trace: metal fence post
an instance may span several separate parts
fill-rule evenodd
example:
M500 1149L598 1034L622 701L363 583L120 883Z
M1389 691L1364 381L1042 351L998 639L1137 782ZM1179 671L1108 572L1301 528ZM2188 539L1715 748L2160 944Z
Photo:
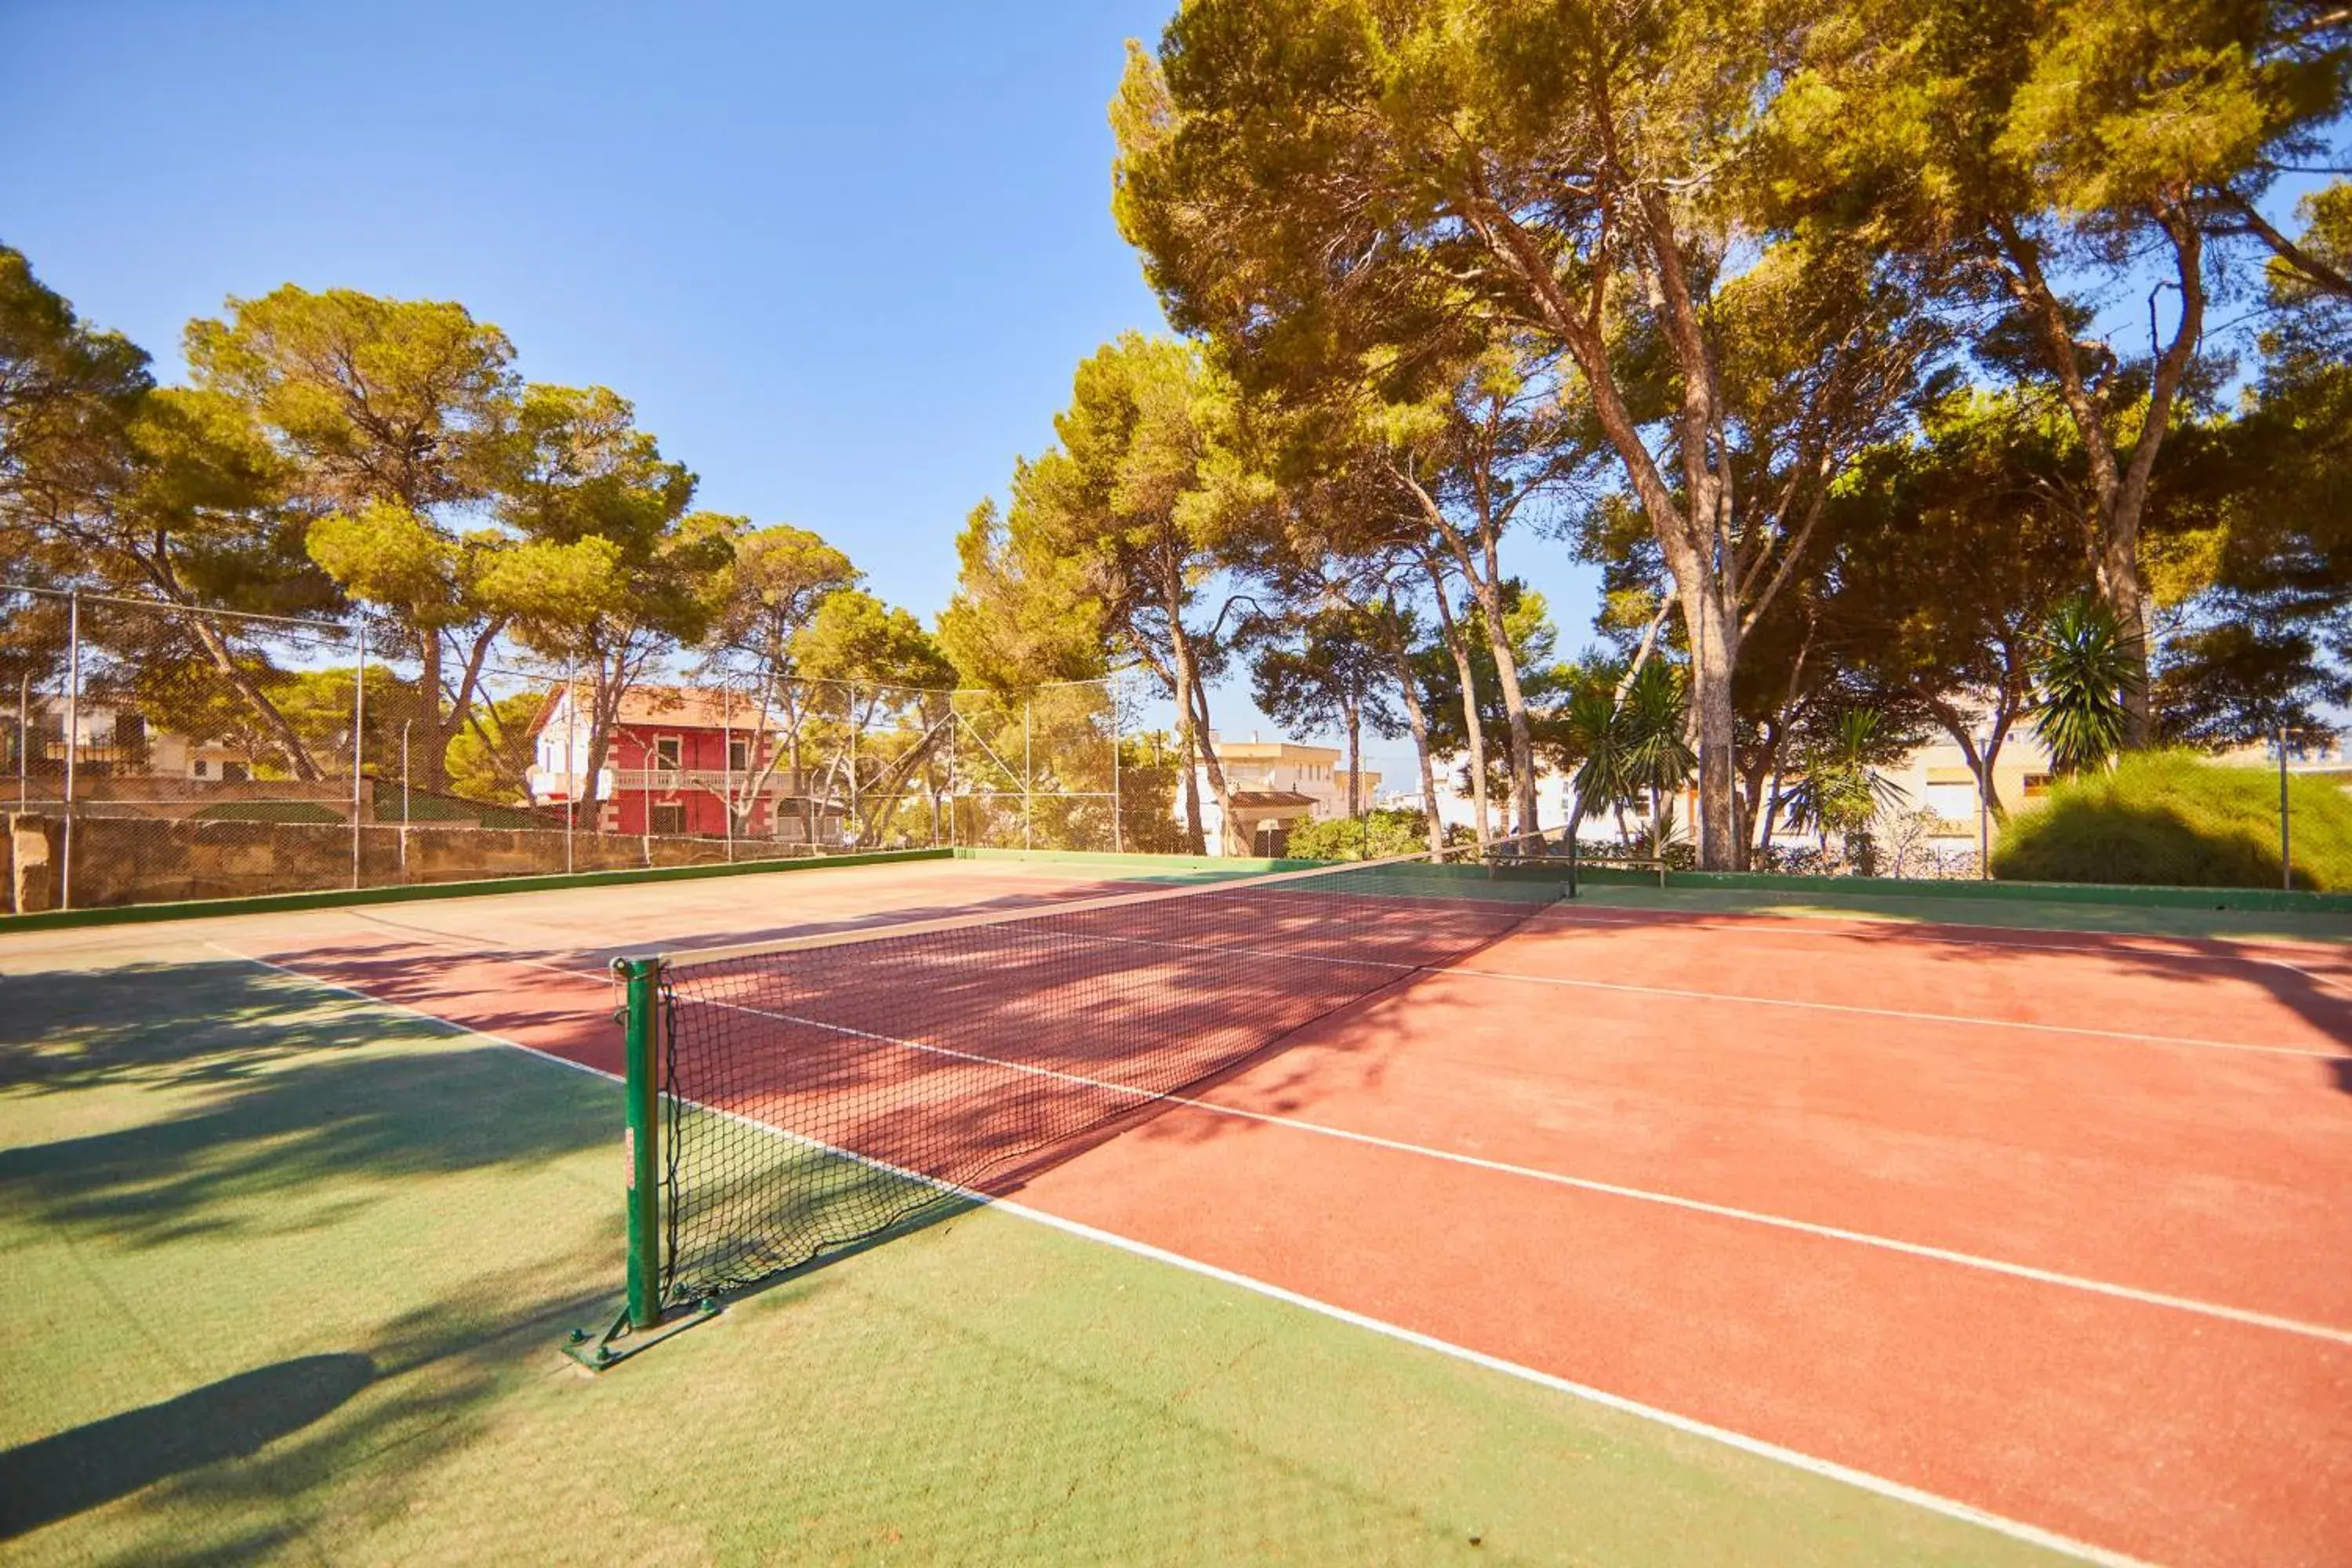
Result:
M579 770L580 763L576 748L576 718L578 689L576 666L567 666L565 690L565 751L566 809L564 853L566 873L574 870L573 836L575 828L577 798L580 789Z
M1117 681L1114 676L1106 679L1106 688L1110 705L1111 727L1111 777L1113 810L1112 832L1114 853L1123 853L1123 810L1121 788L1121 719Z
M1024 850L1034 849L1034 780L1032 738L1033 698L1024 695L1024 763L1023 784Z
M413 721L412 718L404 720L402 730L401 752L401 824L398 839L399 867L404 879L408 865L408 845L411 818L411 784L410 736Z
M731 687L722 688L722 809L727 859L730 864L734 858L735 804L733 795Z
M68 687L66 708L64 775L64 811L61 836L58 908L70 910L75 822L76 764L79 747L79 709L80 680L80 646L79 639L80 595L78 589L69 594L68 618Z
M1978 781L1978 810L1979 820L1979 880L1990 879L1990 806L1985 794L1990 786L1990 771L1988 766Z
M355 670L352 745L352 887L358 889L362 884L362 807L365 709L364 684L367 668L367 637L365 621L360 622L357 634L357 667Z

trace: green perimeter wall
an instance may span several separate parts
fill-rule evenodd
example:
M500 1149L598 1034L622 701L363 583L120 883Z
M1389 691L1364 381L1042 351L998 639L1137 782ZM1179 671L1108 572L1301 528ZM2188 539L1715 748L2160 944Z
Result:
M1667 889L1940 899L1955 901L2063 902L2116 906L2315 914L2352 914L2352 894L2253 889L2160 887L2040 882L1803 876L1670 870L1664 879ZM1623 868L1589 867L1579 868L1579 880L1598 885L1658 886L1657 873Z
M1875 896L1973 900L2070 902L2100 905L2317 914L2352 914L2352 894L2252 889L2184 888L2030 882L1795 876L1759 873L1668 871L1665 887L1696 890L1744 890L1786 894ZM951 851L955 858L1122 867L1147 867L1162 871L1242 875L1352 864L1297 859L1134 855L959 847ZM1599 885L1658 886L1655 871L1618 867L1580 865L1578 880ZM1549 864L1564 872L1565 859Z
M319 891L0 916L0 933L305 910L795 871L809 868L956 859L1060 864L1177 877L1236 876L1351 864L1299 859L1172 856L960 847L847 855ZM2136 907L2352 915L2352 893L1867 878L1811 878L1757 873L1669 871L1668 889L1741 890L1811 896L1885 896L1969 901L2038 901ZM1581 867L1579 880L1597 885L1657 886L1654 872L1621 868Z

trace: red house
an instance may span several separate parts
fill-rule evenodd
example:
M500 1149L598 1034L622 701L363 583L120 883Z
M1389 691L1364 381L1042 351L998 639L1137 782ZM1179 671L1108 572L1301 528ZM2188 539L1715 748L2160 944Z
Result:
M595 787L598 831L625 835L729 837L730 802L734 804L731 837L805 840L813 822L821 840L839 836L840 811L813 811L802 797L802 782L777 756L785 741L771 714L764 724L758 705L731 689L646 686L632 688L623 695ZM584 795L590 742L589 687L551 689L535 724L535 759L527 779L534 805L560 805Z

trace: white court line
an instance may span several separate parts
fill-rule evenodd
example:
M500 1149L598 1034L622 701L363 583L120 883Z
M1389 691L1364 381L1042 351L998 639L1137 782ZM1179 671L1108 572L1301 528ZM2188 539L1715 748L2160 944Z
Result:
M1687 919L1670 910L1602 906L1580 910L1557 904L1539 910L1535 919L1559 923L1643 929L1683 930L1819 937L1848 941L1886 941L2094 956L2123 955L2191 963L2255 964L2284 962L2258 952L2220 952L2134 945L2071 943L2053 941L2002 941L1995 937L1936 934L1955 931L2028 933L2042 928L2000 926L1955 921L1906 921L1877 914L1859 914L1850 917L1759 913L1745 920ZM2297 952L2332 952L2336 950L2259 938L2175 936L2108 928L2063 928L2062 934L2136 939L2139 942L2208 942L2252 947L2263 942Z
M1181 943L1157 939L1094 935L1085 941L1382 970L1442 977L1463 975L1520 984L1601 990L1670 998L1874 1016L1906 1021L1944 1023L1993 1029L2016 1029L2189 1047L2212 1048L2333 1060L2346 1058L2344 1051L2135 1032L1959 1015L1611 982L1447 965L1425 965L1213 944Z
M1465 975L1509 983L1599 990L1669 998L1876 1017L1910 1022L1942 1023L1989 1029L2011 1029L2175 1047L2236 1051L2326 1060L2346 1060L2347 1053L2336 1050L2167 1035L1813 1001L1454 966L1435 966L1211 943L1205 944L1099 934L1080 937L1056 932L1061 940L1384 970L1397 974ZM589 980L609 982L609 975L590 973L540 958L485 953L476 947L470 955ZM464 939L384 921L387 927L456 942Z
M1541 1371L1135 1239L876 1160L738 1113L686 1101L702 1110L1068 1235L1206 1278L1370 1332L1862 1490L2106 1568L2155 1568L2147 1562L1906 1484ZM205 943L228 956L364 1003L432 1022L457 1035L478 1037L618 1084L622 1076L342 984L209 942Z
M1549 1184L1831 1239L2090 1293L2352 1346L2352 1331L2042 1268L2028 1265L1757 1211L1490 1159L1269 1112L1258 1111L1168 1091L1152 1090L1068 1072L709 998L680 997L680 1005L707 1005L910 1050L980 1064L1130 1098L1141 1103L1164 1103Z
M1176 1104L1212 1113L1578 1190L1885 1250L2043 1284L2350 1345L2351 1330L2047 1269L2039 1267L1661 1192L1505 1162L1299 1119L1129 1085L735 1003L685 996L680 1002L745 1014L918 1052L980 1064L1150 1102ZM528 960L509 960L581 980L603 979ZM364 997L364 992L337 987Z

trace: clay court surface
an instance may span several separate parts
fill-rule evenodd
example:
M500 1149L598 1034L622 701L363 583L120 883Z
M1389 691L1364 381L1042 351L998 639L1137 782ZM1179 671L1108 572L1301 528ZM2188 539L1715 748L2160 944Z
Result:
M1590 889L1451 968L1407 976L996 1197L748 1295L709 1323L593 1380L556 1354L560 1331L607 1310L620 1279L619 1032L605 963L626 954L1066 900L1146 885L1150 868L996 859L917 862L0 937L0 1236L20 1307L0 1327L0 1486L10 1554L29 1561L216 1559L1057 1560L1988 1562L2033 1558L2242 1564L2352 1562L2352 920L1925 900L1769 907L1729 895Z

